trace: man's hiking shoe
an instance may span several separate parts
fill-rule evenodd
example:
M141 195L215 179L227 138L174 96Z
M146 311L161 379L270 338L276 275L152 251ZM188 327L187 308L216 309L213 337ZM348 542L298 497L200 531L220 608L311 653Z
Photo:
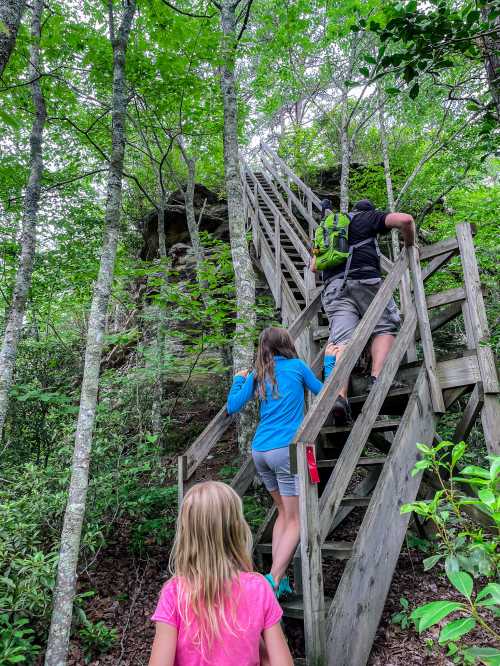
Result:
M334 404L333 411L336 426L343 426L352 423L352 418L350 406L347 400L339 395Z
M291 586L290 587L289 577L285 575L280 581L277 594L278 599L282 597L283 596L291 595L293 594L293 590Z
M395 381L394 379L389 388L389 391L397 389L407 389L408 387L407 385L403 383L396 380ZM368 388L368 392L372 390L372 388L376 387L378 381L378 377L372 376L370 378L370 383Z

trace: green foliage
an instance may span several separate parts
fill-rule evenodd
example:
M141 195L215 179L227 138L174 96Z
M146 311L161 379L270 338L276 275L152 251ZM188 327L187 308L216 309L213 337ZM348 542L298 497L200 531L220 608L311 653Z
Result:
M497 502L500 507L500 457L490 456L490 469L467 465L460 472L462 476L454 476L457 466L465 454L466 446L464 442L455 443L443 441L433 447L422 444L416 444L423 456L412 471L413 476L427 469L433 473L441 489L436 492L433 498L403 505L401 513L412 511L435 523L438 535L437 552L424 560L424 570L428 570L444 559L446 576L453 587L465 600L461 602L446 600L433 601L415 608L410 616L420 634L460 610L460 616L447 622L440 630L439 645L447 645L449 657L453 657L454 663L475 663L476 657L485 665L496 664L500 654L489 648L464 648L456 643L479 625L496 641L500 640L490 616L500 617L500 585L494 581L498 564L498 553L500 525L497 514ZM463 507L472 505L484 513L492 520L491 534L479 529L463 515ZM458 485L461 481L479 489L478 496L468 497ZM488 577L492 580L474 593L474 578Z
M118 633L116 629L107 627L104 622L100 621L95 623L90 623L87 619L78 630L78 634L84 653L85 663L88 663L98 656L107 652L111 649L118 639Z
M391 623L400 626L403 630L408 628L410 623L409 610L409 601L404 597L400 597L400 605L401 609L396 613L392 614L391 619Z
M462 476L458 477L454 476L457 465L465 454L466 446L464 442L457 444L443 441L433 447L422 444L416 444L423 457L416 464L412 472L413 476L427 469L434 474L440 486L432 499L416 501L401 508L402 513L413 512L433 522L437 529L439 537L436 552L424 560L424 569L429 570L443 559L447 573L452 574L460 570L468 571L474 576L493 576L498 567L498 556L500 524L500 483L500 457L490 456L491 465L489 470L474 466L466 466L461 471ZM489 517L495 526L490 533L478 528L466 518L462 510L466 506L474 506ZM458 482L465 482L480 489L477 496L465 495Z
M33 644L34 631L28 627L28 619L19 619L11 620L6 612L0 615L0 663L6 666L10 664L16 664L20 663L27 664L33 663L35 658L39 651L39 647Z

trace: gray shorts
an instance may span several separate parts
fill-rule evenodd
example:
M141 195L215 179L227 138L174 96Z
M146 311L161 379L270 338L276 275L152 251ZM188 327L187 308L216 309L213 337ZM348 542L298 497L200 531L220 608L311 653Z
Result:
M377 278L356 280L348 279L342 292L340 294L341 278L335 278L328 283L322 294L322 304L329 321L329 338L328 342L336 344L345 344L351 340L355 329L378 292L382 283L382 278ZM374 330L372 335L390 334L394 335L398 332L400 324L400 314L393 298L391 298Z
M257 471L268 492L272 492L279 491L280 496L298 496L298 477L290 473L290 461L289 446L281 448L264 451L252 451L253 460Z

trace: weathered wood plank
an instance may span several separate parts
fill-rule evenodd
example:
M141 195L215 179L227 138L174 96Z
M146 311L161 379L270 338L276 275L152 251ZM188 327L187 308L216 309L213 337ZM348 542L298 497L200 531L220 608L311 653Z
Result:
M371 430L390 430L399 428L400 420L398 419L384 419L379 421L375 421L371 426ZM344 426L326 426L320 429L322 434L334 434L344 432L350 432L354 427L350 425L346 425ZM379 393L381 389L379 383L377 383L377 392ZM368 408L366 406L365 410Z
M310 482L305 445L298 445L297 450L297 459L299 483L300 533L300 548L302 563L302 588L304 611L304 624L305 646L308 663L312 666L323 666L326 662L325 650L326 646L324 593L323 585L322 560L319 538L318 486Z
M327 542L321 546L322 555L336 559L343 560L349 558L352 552L353 542L339 541L335 541L331 542ZM272 554L272 542L258 544L256 547L257 551L263 554Z
M417 318L413 307L408 313L406 318L386 361L377 382L377 389L370 392L364 406L362 413L356 420L349 436L340 454L338 462L331 474L320 499L320 522L321 540L325 540L330 530L360 456L377 419L386 396L407 348L408 341L413 339Z
M296 176L296 175L280 157L272 150L268 144L261 142L261 148L270 158L282 168L284 173L289 177L291 181L295 183L300 190L307 196L318 210L321 210L321 201L305 183Z
M385 464L386 458L385 456L371 456L359 458L356 466L377 466ZM325 468L334 467L338 462L340 458L335 458L331 459L322 459L317 461L318 468Z
M493 353L489 344L490 333L482 294L479 273L473 243L471 231L469 225L464 223L457 225L457 236L463 268L464 281L472 332L475 336L477 354L485 393L496 393L500 391Z
M296 207L307 221L311 224L311 220L315 226L316 224L306 207L304 207L301 201L289 187L283 178L279 175L278 171L274 169L268 160L262 155L261 160L264 166L274 178L275 178L286 193L289 201L292 200ZM303 230L290 209L288 210L292 220L294 220L298 228L300 229L303 240L310 242L312 240L307 238L307 234Z
M294 340L305 330L309 323L319 311L321 307L321 290L319 290L309 303L306 308L302 310L291 326L289 328L289 333Z
M457 238L451 237L430 245L425 245L420 248L419 254L422 261L434 258L440 255L447 254L451 252L456 252L458 247Z
M309 254L303 242L299 237L291 225L272 200L259 181L256 179L254 174L250 174L256 184L259 197L263 200L271 212L271 213L279 216L282 226L286 231L289 239L299 255L306 264L309 260Z
M437 375L437 365L430 326L425 294L420 263L417 248L413 246L408 249L408 253L412 276L414 296L419 326L420 335L429 382L434 410L437 413L444 413L445 409L441 387Z
M442 267L452 258L457 254L458 249L438 256L437 256L430 261L427 265L422 268L422 277L425 282L429 278Z
M426 297L427 308L430 309L456 302L462 302L465 298L465 291L462 287L458 287L439 292Z
M425 370L421 370L419 376L381 475L356 539L352 556L348 561L328 614L328 630L327 649L329 666L364 666L368 658L406 531L410 514L400 515L401 504L415 500L420 482L420 475L412 477L410 472L418 458L415 442L431 442L436 427Z
M376 296L370 305L356 330L356 334L348 345L346 350L341 357L336 365L335 370L327 379L322 390L313 403L296 435L295 441L308 443L316 440L320 430L332 408L342 386L347 383L351 372L375 327L394 290L398 285L405 267L406 257L406 252L403 250L392 271L386 278Z
M476 350L484 393L484 402L481 414L484 434L488 449L490 453L496 455L500 454L500 404L497 396L500 390L495 360L492 349L489 345L489 330L485 306L482 294L479 273L473 243L471 226L465 222L456 226L457 237L463 269L463 273L472 333L474 334L476 342Z
M231 482L231 486L240 497L244 497L243 496L251 485L257 473L255 467L252 456L248 456Z
M460 420L457 424L454 433L451 441L458 442L466 440L482 408L484 400L484 395L481 382L478 382L474 388L469 398L468 402Z
M212 447L226 431L234 421L234 416L227 414L225 403L224 405L201 433L186 451L183 455L186 459L187 472L185 478L188 479L193 475L200 463L208 454Z

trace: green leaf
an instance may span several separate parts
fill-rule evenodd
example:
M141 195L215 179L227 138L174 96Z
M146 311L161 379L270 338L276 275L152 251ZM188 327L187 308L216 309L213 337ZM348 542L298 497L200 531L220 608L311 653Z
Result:
M476 598L476 602L489 596L492 598L495 603L500 605L500 584L496 583L489 583L477 594Z
M459 472L463 475L470 476L477 476L489 480L490 478L490 471L475 465L471 465L464 468Z
M470 631L476 626L476 620L473 618L461 618L450 622L443 627L439 636L439 643L444 643L456 640Z
M414 620L419 620L417 627L419 633L439 622L445 617L455 611L460 609L464 609L464 605L458 602L444 601L434 601L436 602L431 602L414 610L410 617Z
M434 567L442 558L443 557L440 553L439 555L435 555L427 558L423 560L424 570L424 571L428 571Z
M445 564L445 571L448 576L451 573L455 573L459 572L460 566L459 568L459 563L456 556L454 555L449 555L446 557Z
M478 659L486 666L499 666L500 662L500 650L495 648L485 647L472 647L464 650L464 654Z
M417 83L415 83L412 87L409 92L409 95L411 99L416 99L419 93L419 84Z
M465 572L460 571L458 572L447 572L447 576L452 584L458 591L470 600L473 588L473 579L469 574Z
M452 459L451 463L452 467L454 467L458 461L460 459L461 459L464 453L466 448L466 444L462 441L453 447L452 452Z
M488 488L484 488L478 491L478 495L482 502L489 507L493 507L496 503L496 499L494 494L492 490Z

